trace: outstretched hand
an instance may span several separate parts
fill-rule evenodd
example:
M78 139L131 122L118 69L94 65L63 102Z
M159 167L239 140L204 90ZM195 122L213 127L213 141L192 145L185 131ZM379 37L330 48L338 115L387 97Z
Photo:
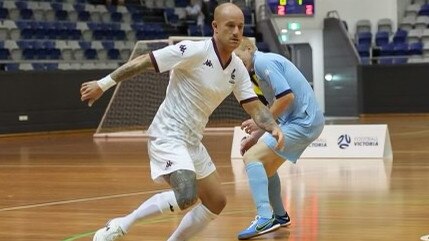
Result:
M97 83L97 81L91 81L87 82L84 82L81 86L80 90L81 96L81 101L88 101L88 106L91 107L96 100L100 98L103 94L103 92L102 90Z
M265 132L258 126L257 126L253 119L248 119L242 123L241 128L243 130L248 134L251 135L245 139L247 140L243 141L242 142L241 147L242 145L241 151L245 150L244 151L243 153L256 143L259 138ZM271 134L277 141L276 149L280 150L284 148L284 137L282 132L279 126L276 126L271 133Z

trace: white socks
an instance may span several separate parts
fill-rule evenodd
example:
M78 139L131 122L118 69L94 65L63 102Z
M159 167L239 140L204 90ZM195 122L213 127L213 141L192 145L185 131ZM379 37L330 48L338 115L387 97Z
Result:
M161 214L167 212L177 212L181 210L178 205L173 191L168 191L166 192L160 193L153 196L147 200L131 213L126 216L122 217L116 219L124 232L127 233L131 226L137 221L144 218ZM192 237L203 229L207 224L218 216L213 213L200 203L191 209L183 218L175 231L167 241L183 241Z
M119 223L121 228L125 233L129 230L133 223L134 223L140 219L145 218L152 216L161 214L167 211L170 212L176 212L181 210L178 205L173 191L168 191L166 192L160 193L153 196L147 200L131 213L126 216L117 219Z
M167 241L183 241L187 240L192 237L199 232L205 227L206 227L209 222L213 220L218 216L207 209L204 205L200 203L189 211L183 218L180 224L175 231L170 237Z

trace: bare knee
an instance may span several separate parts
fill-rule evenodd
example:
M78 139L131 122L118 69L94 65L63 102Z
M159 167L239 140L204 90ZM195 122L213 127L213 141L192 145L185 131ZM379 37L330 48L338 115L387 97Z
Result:
M178 170L170 175L169 182L175 194L176 199L179 206L182 211L194 205L198 201L197 188L196 175L194 172L187 170Z

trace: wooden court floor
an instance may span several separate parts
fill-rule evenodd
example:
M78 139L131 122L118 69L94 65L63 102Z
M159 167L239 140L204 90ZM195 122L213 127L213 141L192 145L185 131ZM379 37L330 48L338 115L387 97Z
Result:
M144 140L116 142L94 141L92 137L93 130L78 133L44 134L26 136L0 137L0 241L54 241L92 240L92 234L110 218L128 213L150 196L166 188L166 185L154 184L150 178L146 144ZM394 160L335 160L300 160L295 166L287 162L280 170L284 202L292 218L292 225L253 240L324 241L346 241L379 240L417 241L429 233L429 116L405 116L382 116L361 118L353 123L388 124L393 148ZM228 241L236 240L237 232L248 226L255 213L241 161L230 161L230 155L232 134L206 136L204 141L217 166L222 181L222 185L229 199L225 211L193 240ZM165 240L180 221L181 215L165 215L137 223L123 241Z

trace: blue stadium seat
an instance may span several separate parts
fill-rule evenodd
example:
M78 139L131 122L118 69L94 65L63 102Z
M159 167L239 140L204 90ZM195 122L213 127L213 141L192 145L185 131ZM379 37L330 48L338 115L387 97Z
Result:
M378 33L377 31L375 38L375 42L376 46L378 46L379 47L389 43L389 34L390 36L389 32L383 31L379 31Z
M393 63L396 64L402 64L407 63L408 58L407 56L409 52L409 48L407 43L399 43L394 45L394 55L396 56L398 56L393 59Z
M429 3L425 4L420 8L418 15L420 15L429 16Z
M78 11L78 20L81 21L88 22L90 19L90 13L87 11L85 11L81 10L83 11Z
M370 56L371 46L368 44L358 44L357 43L356 48L360 57L362 65L363 64L369 64L370 60Z
M50 49L55 48L55 42L51 40L45 40L47 41L43 41L42 44L43 48L47 48Z
M57 60L61 58L61 51L59 49L55 48L47 48L45 49L46 53L46 58L49 59L53 59Z
M370 56L370 52L371 46L367 44L357 44L356 47L359 54L359 56L364 57L368 57Z
M0 58L1 60L5 60L9 59L10 55L10 53L8 49L4 48L0 48Z
M243 33L244 36L248 36L249 37L254 36L254 32L253 27L249 26L244 26Z
M97 51L94 49L85 49L84 54L85 58L89 60L93 60L97 59Z
M357 43L360 44L367 44L371 45L372 39L372 33L370 32L361 32L357 34L357 40L358 38Z
M394 35L393 38L393 43L397 44L400 43L405 43L407 38L407 31L400 29L398 29Z
M57 63L46 63L45 65L45 69L48 70L56 70L58 69L58 65L60 64Z
M409 49L409 55L422 55L423 53L423 43L421 42L414 42L410 44Z
M27 40L19 40L16 42L19 48L22 49L28 48L32 48L31 42Z
M111 20L111 21L116 22L121 22L123 17L122 13L118 12L111 12L110 16Z
M175 7L179 7L183 8L187 6L188 5L188 1L186 0L175 0Z
M92 45L92 43L88 41L79 41L79 46L83 49L90 49Z
M188 28L188 35L191 36L202 36L201 27L197 25L189 25Z
M120 53L118 49L115 49L113 48L108 50L108 55L109 59L116 60L118 60L120 56Z
M244 8L242 9L244 16L245 24L253 25L254 23L253 24L252 14L252 10L248 8Z
M52 3L51 4L51 8L56 11L59 10L63 10L63 6L62 3L54 2Z
M178 15L175 14L175 9L173 8L167 8L164 10L164 14L166 22L171 25L175 25L177 24L179 20Z
M68 12L64 10L58 10L54 12L56 13L55 14L56 20L62 21L66 21L68 18Z
M28 9L28 5L26 1L16 1L15 4L17 8L21 10L24 9Z
M74 9L78 12L86 11L85 10L85 5L83 4L78 4L80 3L74 5Z
M268 44L267 44L264 42L256 42L256 45L259 51L265 52L269 52L270 50Z
M393 63L393 59L392 57L394 54L394 44L392 43L391 43L381 46L380 53L380 57L381 57L379 61L380 64L391 64Z
M26 20L31 20L33 16L33 11L30 9L21 9L20 11L20 15L21 19Z
M26 28L30 28L31 26L31 22L22 20L17 20L19 21L15 21L15 23L19 30L20 28L21 30Z
M21 29L21 38L24 39L32 39L34 34L35 34L35 29L31 28L24 28L26 29Z
M94 40L104 40L109 32L108 30L96 29L98 30L93 30L92 35Z
M203 27L203 35L206 36L212 36L213 32L212 26L207 24L206 23Z
M399 43L394 45L394 55L399 56L401 56L408 55L409 49L408 44L406 43Z
M27 60L31 60L36 58L36 52L34 48L25 48L22 52L23 57Z
M42 63L32 63L32 66L34 70L38 71L42 71L46 70L45 67L46 66Z
M19 69L19 64L17 63L7 63L9 64L5 64L5 71L18 71Z
M103 48L107 49L107 50L115 48L115 42L113 41L102 41L102 44Z
M4 8L1 7L0 10L0 19L7 19L8 17L8 9Z
M142 13L138 12L135 12L131 14L132 21L135 22L143 22L143 17Z

